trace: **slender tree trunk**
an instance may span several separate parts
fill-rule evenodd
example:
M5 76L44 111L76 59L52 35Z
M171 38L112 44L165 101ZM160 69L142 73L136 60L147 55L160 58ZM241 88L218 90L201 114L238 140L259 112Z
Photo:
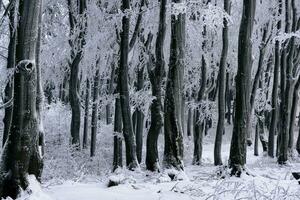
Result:
M235 108L235 112L233 132L231 143L229 161L232 175L240 176L243 168L246 162L246 139L250 126L249 111L250 113L250 91L249 89L251 81L252 57L252 43L251 39L255 13L256 1L254 0L243 0L243 11L239 34L238 61L238 70L236 78L236 87Z
M215 141L214 150L214 164L217 165L222 165L221 147L222 145L222 136L225 130L224 128L225 120L225 112L226 102L225 104L226 76L227 59L228 49L228 24L227 19L224 19L224 24L222 36L223 38L223 46L220 64L219 76L218 80L219 80L218 88L219 92L218 99L218 109L219 113L218 122ZM230 5L230 0L224 0L224 9L229 15Z
M83 138L83 149L86 149L87 148L88 134L89 116L89 109L90 93L90 82L88 78L86 81L86 87L85 102L85 106L84 121Z
M230 76L228 72L227 71L226 78L226 90L225 94L226 100L226 105L227 111L226 115L227 123L230 124L231 124L231 101L232 97L231 99L232 94L231 96L230 81Z
M294 42L295 38L293 36L287 43L290 48L288 50L285 46L282 51L281 64L281 93L280 116L280 135L279 145L279 149L278 164L285 164L288 159L288 150L289 132L290 118L291 114L290 111L292 102L293 86L292 74L293 64ZM291 6L291 0L287 0L285 3L285 19L286 23L285 32L288 33L291 31L291 11L290 13Z
M90 156L93 157L95 156L96 145L97 135L98 117L98 101L100 85L100 73L99 69L97 69L94 79L93 88L93 97L92 110L91 129L91 141ZM98 64L99 60L96 65L98 68L99 63Z
M114 153L113 166L113 170L114 172L117 168L122 167L122 137L120 136L122 133L122 114L121 107L120 98L116 98L115 107L115 113L114 118L115 116L114 125Z
M136 127L135 131L136 137L136 149L138 162L141 163L142 159L143 140L143 136L144 120L144 115L140 108L137 108L136 111ZM144 67L142 67L138 70L137 75L137 91L142 90L144 86Z
M114 83L115 69L115 65L114 61L111 65L111 75L108 85L108 95L112 95L114 91ZM106 122L107 124L111 124L112 122L111 105L110 101L106 106Z
M15 57L16 50L17 34L16 27L17 29L17 23L16 18L18 6L18 1L16 1L14 6L10 9L9 14L9 18L10 24L9 28L10 34L10 39L8 49L7 68L9 69L14 68L16 64ZM6 141L9 132L10 130L13 110L13 106L8 106L10 107L5 108L5 114L3 120L4 125L3 138L2 145L3 147ZM4 93L5 93L4 103L6 103L13 98L13 77L11 77L6 86L5 89ZM2 3L1 1L0 7L2 7Z
M272 106L271 117L271 122L269 130L268 147L268 154L270 157L274 157L275 143L275 138L277 125L278 115L278 93L279 81L280 61L280 55L281 57L280 48L280 42L276 40L275 47L275 59L273 83L272 94L272 98L271 102ZM282 0L278 0L279 8L279 15L281 15L282 11ZM277 26L277 31L281 30L281 21L278 21Z
M193 133L192 129L193 125L193 112L192 108L188 108L188 112L187 127L187 136L191 137Z
M8 137L3 150L1 163L0 192L0 197L10 197L15 199L20 192L20 189L27 189L28 185L28 175L31 162L31 157L38 154L36 146L39 140L39 120L37 116L36 104L37 100L37 73L36 56L39 28L39 14L41 5L41 1L25 1L21 0L19 7L19 24L17 30L18 31L16 51L16 61L18 70L14 73L14 98L12 124Z
M196 165L201 165L202 151L203 146L202 145L204 128L205 124L205 119L201 118L202 107L201 103L202 104L204 99L206 87L207 77L207 69L206 62L204 58L204 56L202 56L201 73L201 85L197 98L197 102L199 105L194 114L194 151L193 164Z
M133 170L139 166L137 161L136 148L136 144L134 132L132 123L130 107L129 100L128 77L128 64L129 42L129 32L130 20L129 16L123 16L122 21L122 25L120 53L120 63L119 74L120 98L121 105L123 124L123 132L125 141L126 151L126 164L129 169ZM122 10L125 11L130 8L130 0L122 0Z

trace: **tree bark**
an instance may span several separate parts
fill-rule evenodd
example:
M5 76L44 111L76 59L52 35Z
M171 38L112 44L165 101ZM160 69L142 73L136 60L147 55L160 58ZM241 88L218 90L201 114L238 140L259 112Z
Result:
M162 80L164 73L165 64L164 57L164 44L166 32L166 6L167 0L161 0L160 5L159 24L156 41L156 49L155 47L156 60L154 64L152 62L154 56L152 56L150 61L148 64L148 71L152 88L152 94L154 98L151 107L151 122L150 127L147 138L146 159L146 166L148 170L153 171L158 171L160 170L158 153L157 144L158 137L161 131L163 124L163 119L161 114L162 112L162 99L161 95L162 91ZM153 65L155 65L153 69L152 68Z
M90 93L90 82L88 78L86 81L86 85L85 102L85 106L84 121L83 138L83 149L86 149L87 148L88 134L89 116L89 109Z
M218 112L219 112L217 129L216 131L216 135L214 149L214 164L217 165L222 165L221 147L222 145L222 136L225 130L224 128L225 120L225 112L226 102L225 104L226 76L227 59L228 49L228 23L226 19L224 19L224 25L222 34L223 42L222 54L221 56L219 74L219 81L218 88L219 92L218 99ZM230 5L230 0L224 0L224 9L229 15Z
M100 73L99 69L97 69L94 79L93 88L93 97L92 110L91 129L91 141L90 156L93 157L95 156L96 145L97 135L98 117L98 101L100 85ZM96 66L98 67L99 63L98 63L99 61L98 60Z
M9 197L15 199L20 192L20 189L26 189L28 186L28 172L30 174L31 158L36 155L40 155L38 151L37 145L39 141L39 121L37 111L37 91L38 87L37 74L37 63L36 56L38 48L37 47L39 28L39 19L41 7L41 1L23 1L21 0L19 6L19 21L17 38L16 55L17 70L14 75L14 98L12 124L2 155L0 186L0 197ZM35 158L40 158L39 156Z
M137 161L135 136L134 134L132 122L131 115L129 100L128 77L128 64L129 42L129 36L130 16L123 16L122 21L121 43L120 50L120 63L119 74L120 98L121 105L123 124L123 132L125 141L126 151L126 161L127 167L131 170L135 170L133 169L140 167ZM122 11L124 12L128 9L130 9L130 0L122 0Z
M79 36L73 41L70 40L71 49L70 74L69 96L72 114L71 123L71 143L77 148L75 149L80 149L80 131L81 113L80 94L79 96L80 87L79 72L80 64L83 54L83 48L85 44L85 39L87 22L86 7L86 0L81 0L77 2L78 6L73 6L72 0L68 0L69 13L70 29L70 35L74 34L76 27L80 25L82 28L80 29ZM83 17L82 24L78 24L79 22L74 18L77 14ZM78 10L78 13L74 12ZM76 7L77 9L73 8Z
M250 92L249 87L251 82L252 56L252 43L251 39L255 13L256 1L254 0L243 0L243 11L239 34L238 59L238 69L236 79L235 113L234 122L233 133L231 142L229 162L230 164L230 168L232 169L231 174L236 176L240 176L243 168L246 162L246 139L250 126L249 114L250 110Z
M9 22L10 39L8 49L7 68L10 69L15 67L16 65L15 55L16 51L17 33L16 29L17 27L17 23L16 19L18 6L18 1L16 1L14 6L10 9L9 14ZM5 108L5 114L3 120L4 126L2 146L4 146L5 143L7 139L11 126L12 116L13 110L13 106L8 106L10 107ZM4 93L5 93L4 103L6 103L13 98L13 77L11 77L6 86L5 89ZM0 7L2 7L2 3L1 1Z
M177 15L173 14L171 16L171 42L170 47L169 70L165 98L164 107L165 111L164 122L165 145L164 154L164 164L166 168L174 168L178 170L183 170L183 140L182 117L182 80L184 64L184 44L185 14L181 13ZM172 0L173 3L182 3L182 0Z
M275 138L277 125L278 115L278 93L279 81L280 61L281 54L280 51L280 42L276 40L275 45L275 57L274 74L273 79L272 98L271 102L272 106L271 117L271 121L269 130L268 147L268 154L270 157L274 157L275 143ZM280 16L282 13L282 0L278 0L279 8L278 12ZM281 21L279 20L277 24L277 31L281 31Z

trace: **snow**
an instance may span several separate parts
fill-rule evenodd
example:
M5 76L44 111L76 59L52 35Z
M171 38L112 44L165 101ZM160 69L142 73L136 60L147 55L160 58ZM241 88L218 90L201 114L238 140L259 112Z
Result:
M285 199L293 200L300 199L300 186L290 173L300 171L300 158L296 156L292 159L287 166L279 166L274 159L266 157L262 152L260 143L260 156L253 156L253 147L248 147L246 171L241 178L230 177L226 165L228 161L232 126L227 125L223 140L222 153L223 167L217 167L213 165L213 155L215 132L214 128L209 131L208 135L204 137L202 162L200 166L191 165L193 157L193 139L188 137L184 137L185 149L185 154L184 158L185 168L184 172L165 170L160 173L153 173L145 170L144 161L139 170L133 172L120 167L115 173L111 173L112 161L112 148L113 126L104 126L100 122L96 158L90 159L88 150L76 154L68 149L68 142L62 137L68 134L69 110L64 106L57 104L45 109L45 118L46 146L45 165L42 186L32 176L28 177L31 185L27 191L23 191L21 196L18 200L132 200L191 200L195 199L199 200L254 199L278 200ZM160 137L158 145L160 158L162 158L163 150L163 137ZM119 186L108 187L109 179L118 182ZM173 182L168 174L176 174Z

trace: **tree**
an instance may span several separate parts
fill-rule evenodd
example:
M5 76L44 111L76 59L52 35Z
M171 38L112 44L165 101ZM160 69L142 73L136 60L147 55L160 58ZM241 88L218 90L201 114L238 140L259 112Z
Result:
M184 64L184 57L185 37L184 33L185 27L185 13L178 12L178 5L184 1L181 0L172 0L173 5L172 9L174 9L171 15L171 40L170 49L169 68L165 98L164 107L165 111L164 122L164 133L165 137L164 158L164 163L166 168L174 168L178 170L183 170L183 135L182 122L181 118L182 116L181 112L182 100L182 80Z
M7 68L10 69L15 67L16 63L15 59L17 34L16 28L17 26L17 21L16 19L18 6L18 2L16 1L12 7L10 8L9 15L10 26L9 27L10 35L10 39L8 49ZM4 127L3 136L2 147L5 144L8 134L10 130L12 118L12 114L13 110L12 111L12 106L10 106L5 109L5 114L3 119ZM12 77L7 84L5 88L5 94L4 103L10 102L13 97L13 77ZM2 3L1 1L0 6L1 7L2 7Z
M128 64L129 42L129 38L130 18L127 14L122 17L122 30L121 34L120 57L119 78L120 100L122 114L123 126L123 132L125 141L126 153L126 164L129 169L133 170L139 166L137 161L136 148L136 144L131 117L131 114L129 102L128 77ZM124 12L130 9L130 0L122 0L122 11Z
M222 141L222 136L225 130L224 131L225 115L225 109L226 104L225 101L226 79L227 53L228 55L228 24L227 19L224 19L224 25L222 34L223 40L223 44L219 73L219 84L218 91L219 89L218 104L218 108L219 114L216 135L214 150L214 164L217 165L222 165L221 149ZM224 9L229 15L230 9L230 0L224 0Z
M73 146L74 144L78 150L80 147L80 132L81 110L80 97L79 93L80 87L79 72L80 66L80 62L83 56L83 48L85 44L85 40L87 21L87 16L86 12L87 6L85 0L81 0L77 1L77 4L74 4L73 0L68 0L69 13L70 31L71 36L75 35L76 36L74 40L70 39L69 43L71 47L71 58L69 63L70 69L70 76L69 95L72 114L71 123L71 139ZM75 32L77 27L80 27L79 33ZM78 17L82 19L82 20L76 18Z
M2 155L0 186L0 197L10 197L15 199L19 193L21 188L25 190L28 186L28 174L33 174L37 175L41 172L42 164L41 156L38 150L39 138L39 123L37 107L37 99L39 83L38 82L38 55L39 45L38 39L40 39L39 34L39 24L41 16L41 7L42 1L38 0L32 1L21 0L18 7L19 19L17 33L16 57L17 69L14 75L14 99L13 108L12 125L7 138Z
M270 157L274 157L275 137L276 133L276 129L278 117L278 91L279 81L280 61L280 42L276 40L275 45L275 60L273 80L272 97L271 103L272 107L271 116L271 121L269 129L268 146L268 154ZM281 15L282 13L282 0L278 0L279 9L277 14ZM277 31L279 32L281 29L281 21L280 19L277 23Z
M162 89L161 91L162 85L162 79L165 65L163 47L164 49L164 43L166 31L166 4L167 0L161 0L160 5L160 12L159 25L157 35L155 53L156 55L155 66L156 67L152 68L151 62L154 56L151 56L148 66L148 71L152 88L152 94L155 98L151 105L151 122L150 127L147 138L146 161L146 166L148 170L155 171L159 170L159 161L157 145L157 141L163 124L162 120Z
M242 18L239 33L238 60L238 69L236 77L236 92L234 114L235 112L233 131L230 150L230 155L229 160L230 168L232 169L231 174L239 177L246 162L246 140L247 134L250 129L250 121L249 117L250 107L250 90L252 62L252 43L251 39L255 13L256 1L254 0L243 0L243 7Z

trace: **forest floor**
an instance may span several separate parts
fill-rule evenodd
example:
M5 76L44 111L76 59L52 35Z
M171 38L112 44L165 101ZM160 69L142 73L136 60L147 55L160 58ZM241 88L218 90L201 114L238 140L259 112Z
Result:
M293 178L291 172L300 171L300 158L296 156L285 166L279 166L274 159L269 158L263 155L260 144L260 156L253 156L253 147L248 148L246 169L247 173L242 174L241 178L229 177L229 170L225 167L222 169L213 165L213 145L215 129L211 129L204 140L202 165L198 166L191 165L193 154L193 143L192 138L185 137L185 171L177 176L178 181L171 181L166 172L158 173L152 173L145 170L145 166L143 163L140 169L134 172L123 169L114 174L111 173L112 153L112 126L99 123L99 131L97 144L98 150L95 158L89 158L89 149L79 152L74 152L68 147L69 121L70 115L68 107L59 104L55 104L45 108L44 123L46 135L46 143L45 166L43 176L42 187L37 183L33 177L30 177L31 187L31 193L25 192L19 200L136 200L175 200L212 199L216 200L245 199L263 199L270 200L293 199L300 199L300 186L297 181ZM223 164L227 164L229 153L231 131L232 127L228 125L224 137L222 149ZM109 179L118 180L122 182L119 186L107 187ZM159 147L160 157L162 157L163 147L163 137L160 137ZM223 179L220 178L220 170L222 173Z

